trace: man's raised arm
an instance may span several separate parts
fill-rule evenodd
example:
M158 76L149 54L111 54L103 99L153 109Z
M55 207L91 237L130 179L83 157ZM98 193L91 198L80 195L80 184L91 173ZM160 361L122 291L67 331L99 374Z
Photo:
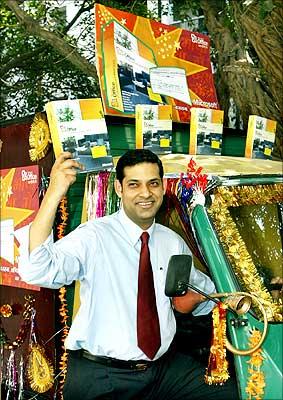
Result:
M83 170L85 168L81 164L72 158L72 154L68 152L63 152L56 160L52 168L50 176L50 183L37 214L30 227L29 246L29 253L31 251L43 243L47 239L51 232L56 214L57 208L61 200L66 194L69 188L76 180L76 176L79 170Z

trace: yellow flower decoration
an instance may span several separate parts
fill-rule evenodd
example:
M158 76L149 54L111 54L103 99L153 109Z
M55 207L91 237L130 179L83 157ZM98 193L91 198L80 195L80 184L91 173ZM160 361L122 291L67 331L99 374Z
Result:
M45 351L43 347L38 344L33 344L30 348L30 352L28 358L27 369L27 373L29 382L31 389L39 393L43 393L49 390L53 386L54 382L54 371L53 367L45 355Z
M37 161L45 157L47 153L51 139L49 127L46 117L45 113L37 113L31 126L29 138L29 143L31 148L29 151L31 161Z

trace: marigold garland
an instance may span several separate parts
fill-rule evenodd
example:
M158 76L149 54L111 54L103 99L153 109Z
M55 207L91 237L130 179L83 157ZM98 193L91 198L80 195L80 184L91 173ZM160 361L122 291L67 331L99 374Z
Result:
M63 325L63 328L61 336L61 341L62 345L61 346L62 352L59 363L60 376L59 381L59 394L63 399L62 392L65 381L67 370L67 366L68 356L64 343L69 331L69 328L67 324L68 316L66 296L66 289L67 288L63 287L59 289L59 298L61 305L59 309L60 320Z
M226 358L226 312L227 306L221 302L218 302L212 313L213 323L212 341L211 345L209 358L205 376L205 382L210 385L213 384L219 384L221 385L226 382L229 377L228 366L228 362Z
M68 318L68 314L66 296L66 287L59 288L59 294L60 306L59 310L60 320L63 326L61 337L61 346L62 352L59 363L59 367L60 373L58 394L59 398L63 399L63 388L66 376L67 368L67 364L68 358L64 343L69 331L69 327L67 325ZM61 201L58 208L59 213L60 221L57 226L57 238L60 239L64 237L65 231L67 224L68 219L67 204L67 199L65 196Z
M64 234L67 224L68 219L67 204L67 198L65 197L60 201L59 208L58 206L60 221L57 226L57 238L59 239L63 238Z
M250 365L248 369L249 377L248 382L246 388L246 392L248 395L248 400L252 400L253 399L257 400L261 400L264 393L264 389L266 385L265 382L265 378L264 374L261 370L262 365L264 360L263 353L261 347L255 351L247 362ZM257 330L253 328L251 335L249 339L249 344L251 348L255 346L259 341L261 337L261 333Z

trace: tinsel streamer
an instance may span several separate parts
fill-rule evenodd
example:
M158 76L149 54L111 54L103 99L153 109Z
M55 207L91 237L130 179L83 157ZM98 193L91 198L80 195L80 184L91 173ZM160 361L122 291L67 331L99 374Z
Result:
M195 257L196 257L204 264L206 264L199 250L196 242L193 235L192 226L187 210L182 207L176 195L176 188L179 184L179 180L175 178L167 178L166 193L166 213L165 217L168 222L164 221L167 226L170 226L170 221L174 226L173 211L177 213L179 218L182 230L186 234L186 239Z
M21 356L20 358L18 370L18 395L17 400L23 400L24 390L24 366L23 357Z
M2 383L6 386L7 390L7 395L6 399L11 399L15 400L17 384L17 373L15 359L14 355L17 348L19 348L26 338L31 324L31 316L33 307L34 299L35 298L31 295L24 296L25 300L23 315L23 322L22 322L18 333L16 337L13 341L8 338L4 329L0 323L0 365L1 369L0 374L0 387ZM5 371L4 370L4 349L10 350L10 354ZM14 312L16 316L18 313L18 306L14 306ZM4 313L6 312L4 309Z
M249 366L248 370L249 376L246 388L246 392L248 395L248 400L252 400L253 399L257 400L261 400L264 393L264 389L266 385L265 382L265 375L261 369L264 359L263 353L261 348L252 353L250 358L247 362ZM249 344L251 348L255 347L259 341L261 337L261 332L253 328L251 335L249 339Z
M7 337L3 327L2 327L0 323L0 389L4 379L4 346L7 340ZM1 324L1 319L0 322Z
M108 178L107 193L106 198L106 202L105 215L110 215L118 210L120 206L120 199L116 193L115 190L114 186L114 182L116 178L115 172L111 172Z
M107 171L102 171L98 173L97 188L97 199L96 214L96 218L102 217L105 215L106 207L107 190L109 178L110 173Z
M41 170L41 179L39 188L39 192L38 196L39 198L43 198L45 194L49 184L49 178L45 176L43 169L42 167Z
M7 390L6 395L6 400L16 400L17 384L17 372L15 354L15 350L11 348L9 357L7 363L7 377L5 385Z
M92 173L88 175L86 186L87 190L86 196L87 202L87 220L91 220L107 215L109 215L117 211L119 207L120 201L115 191L114 186L115 174L107 171L102 171L98 173Z
M195 184L195 180L187 176L185 178L183 174L181 174L180 180L177 189L177 195L182 206L184 210L186 210L188 205L190 202L193 196L193 185Z
M202 167L198 167L195 161L191 158L188 164L186 174L181 173L179 178L173 185L170 178L167 179L167 188L168 186L167 195L169 192L170 199L175 209L177 210L182 222L183 229L187 234L193 253L203 265L206 265L205 259L200 249L197 244L196 237L191 220L191 210L198 204L205 206L205 195L208 185L208 175L202 173ZM175 193L176 198L173 197Z
M196 162L191 158L187 167L187 173L186 175L182 173L177 187L177 195L179 199L184 210L190 211L195 205L200 204L204 205L205 201L205 194L207 189L208 183L208 178L207 174L201 174L203 167L197 167Z
M88 189L87 196L87 211L88 209L87 216L88 220L92 220L96 218L98 199L99 195L98 194L99 190L98 185L99 187L98 178L99 174L97 173L93 173L89 175L89 183L87 186L87 191Z
M95 200L95 176L92 172L92 174L88 174L87 179L86 185L87 191L86 197L87 205L87 220L93 220L95 217L95 212L96 214L95 207L96 209Z
M213 320L213 326L212 339L208 364L205 375L205 382L210 385L213 384L219 384L221 385L226 382L229 377L228 366L228 362L226 358L226 310L227 306L221 302L218 303L213 310L212 316Z

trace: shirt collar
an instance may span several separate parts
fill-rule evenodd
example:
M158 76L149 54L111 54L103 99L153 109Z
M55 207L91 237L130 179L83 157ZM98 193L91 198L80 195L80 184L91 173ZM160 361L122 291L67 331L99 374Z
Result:
M127 216L123 208L123 207L118 211L118 216L119 220L128 236L129 241L131 242L133 246L135 246L139 240L141 235L144 231ZM154 230L155 225L155 221L153 221L152 225L146 230L149 233L150 237Z

